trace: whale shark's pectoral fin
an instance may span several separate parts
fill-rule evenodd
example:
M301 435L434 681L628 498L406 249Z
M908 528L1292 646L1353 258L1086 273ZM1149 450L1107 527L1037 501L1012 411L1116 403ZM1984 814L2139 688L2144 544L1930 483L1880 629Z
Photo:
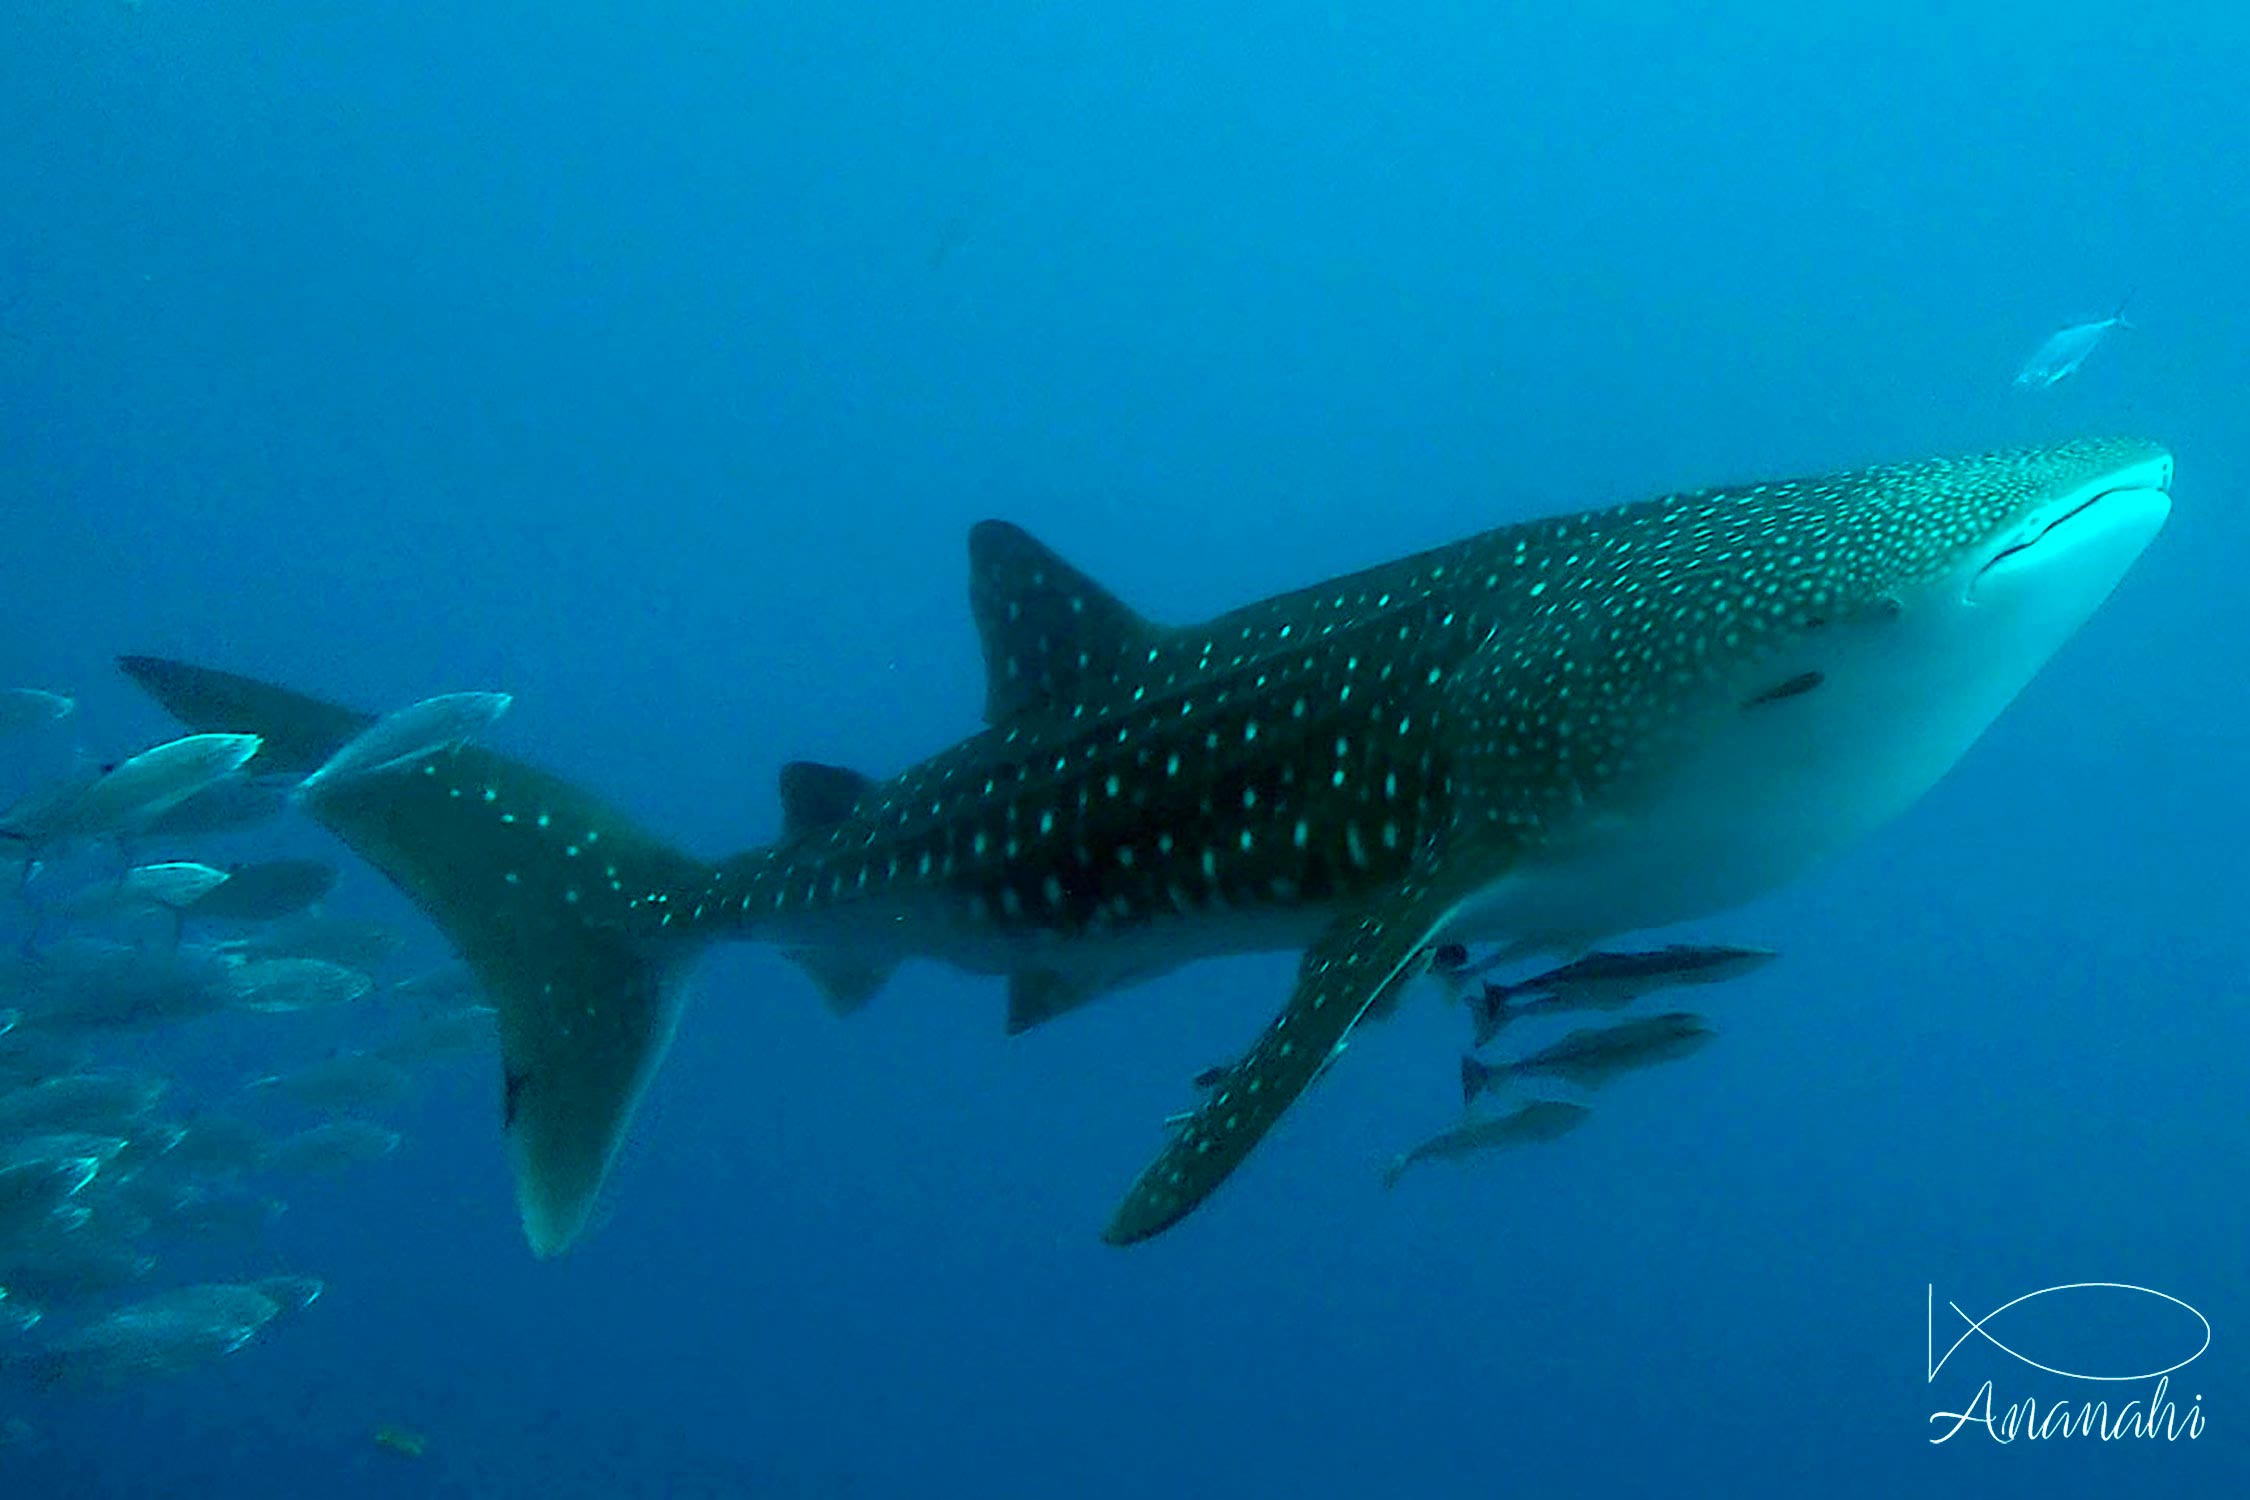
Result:
M1120 1246L1153 1237L1189 1214L1235 1169L1294 1100L1342 1049L1355 1023L1428 967L1431 940L1470 892L1493 874L1479 862L1475 880L1447 875L1426 857L1402 886L1338 918L1304 957L1291 999L1248 1053L1213 1082L1204 1102L1128 1193L1103 1235Z

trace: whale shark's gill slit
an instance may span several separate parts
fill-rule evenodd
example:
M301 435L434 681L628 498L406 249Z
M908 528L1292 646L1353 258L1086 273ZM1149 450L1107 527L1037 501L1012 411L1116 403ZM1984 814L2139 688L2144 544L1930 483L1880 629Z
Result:
M1746 699L1742 706L1747 710L1802 696L1820 687L1825 680L1824 674L1816 669L1795 675Z

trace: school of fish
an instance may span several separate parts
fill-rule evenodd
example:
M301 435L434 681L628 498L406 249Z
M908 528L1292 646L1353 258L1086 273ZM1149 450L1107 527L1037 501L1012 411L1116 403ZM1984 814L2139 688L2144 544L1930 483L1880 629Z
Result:
M100 764L84 758L74 699L35 689L0 690L0 1446L36 1432L17 1404L71 1399L207 1369L273 1336L321 1301L325 1283L284 1263L268 1237L290 1194L321 1191L320 1179L380 1164L402 1145L394 1120L434 1067L497 1054L494 1013L458 964L396 976L403 936L327 909L339 872L332 861L277 851L291 832L285 813L312 779L255 776L256 735L191 734ZM413 761L485 728L506 702L495 695L467 695L395 714L326 770L328 782ZM271 1069L246 1076L212 1066L211 1056L270 1058Z

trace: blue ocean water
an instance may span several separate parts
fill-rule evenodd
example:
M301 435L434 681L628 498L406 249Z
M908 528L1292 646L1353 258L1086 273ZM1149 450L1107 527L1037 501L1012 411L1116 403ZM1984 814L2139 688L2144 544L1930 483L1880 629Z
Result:
M1691 934L1778 947L1780 963L1704 1000L1723 1036L1699 1058L1631 1080L1566 1142L1381 1190L1375 1164L1452 1119L1460 1017L1423 1002L1368 1033L1209 1209L1149 1246L1111 1250L1097 1232L1197 1069L1237 1052L1287 991L1290 956L1204 964L1008 1039L996 984L919 966L842 1023L769 951L737 947L711 960L587 1244L544 1264L523 1249L499 1143L497 1078L448 1072L402 1112L396 1158L297 1193L249 1271L304 1270L330 1288L304 1316L213 1367L107 1396L0 1390L34 1435L0 1451L0 1495L1716 1495L2250 1493L2245 1091L2250 1088L2244 698L2250 204L2238 184L2250 13L2231 6L1570 7L1330 3L1307 6L250 5L12 5L0 51L0 681L76 694L68 735L106 759L170 732L112 665L119 651L177 654L378 708L461 687L517 695L493 743L587 784L703 855L771 838L778 766L801 756L892 772L975 728L983 696L961 541L981 516L1016 519L1159 619L1183 620L1513 519L1729 479L2120 430L2166 441L2180 460L2174 520L2110 603L1924 804L1817 876ZM1961 1319L2075 1281L2160 1289L2209 1319L2211 1346L2169 1388L2208 1423L2193 1441L1929 1441L1988 1377L2000 1401L2145 1397L2153 1380L2096 1390L1973 1340L1931 1378ZM2019 1312L2024 1355L2146 1371L2188 1352L2122 1293L2096 1317ZM2104 315L2130 290L2136 323L2052 392L2012 389L2015 366L2055 326ZM429 961L442 943L372 872L350 864L335 907L395 921ZM428 1437L418 1460L376 1446L386 1424ZM273 1027L277 1062L334 1039ZM163 1066L187 1043L154 1035L125 1054ZM337 852L296 826L259 846Z

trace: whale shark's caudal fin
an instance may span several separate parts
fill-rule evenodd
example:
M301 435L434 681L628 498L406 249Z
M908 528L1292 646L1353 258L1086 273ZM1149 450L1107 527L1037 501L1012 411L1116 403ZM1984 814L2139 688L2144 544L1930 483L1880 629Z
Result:
M554 776L483 749L467 745L391 773L338 782L305 801L303 809L401 887L454 942L498 1007L504 1073L502 1112L525 1230L535 1252L546 1256L566 1248L582 1230L638 1100L668 1045L678 1010L681 978L702 944L671 931L668 899L707 875L704 865L639 831L623 816ZM248 678L156 658L121 657L122 669L187 726L260 733L265 743L251 771L310 771L371 722L373 717Z

